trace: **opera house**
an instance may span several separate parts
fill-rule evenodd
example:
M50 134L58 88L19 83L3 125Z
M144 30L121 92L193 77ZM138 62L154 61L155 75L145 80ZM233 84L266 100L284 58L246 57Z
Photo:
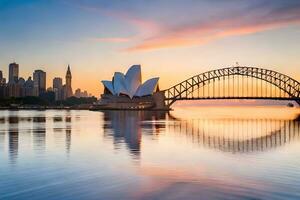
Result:
M158 84L159 79L158 77L152 78L142 83L141 66L139 65L132 65L125 74L119 72L115 72L111 80L103 80L102 83L104 87L104 92L101 96L101 98L94 107L93 109L99 110L103 109L131 110L130 109L136 110L151 109L149 110L156 109L161 110L165 109L164 98L164 94L161 90L160 92Z

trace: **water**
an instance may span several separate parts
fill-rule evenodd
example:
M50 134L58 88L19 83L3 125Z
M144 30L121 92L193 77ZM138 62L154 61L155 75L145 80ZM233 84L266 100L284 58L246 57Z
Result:
M283 107L212 107L208 106L196 107L182 106L169 113L157 112L127 112L123 111L105 112L53 110L41 111L0 111L0 199L31 199L55 199L74 200L97 199L257 199L300 199L300 134L299 109Z

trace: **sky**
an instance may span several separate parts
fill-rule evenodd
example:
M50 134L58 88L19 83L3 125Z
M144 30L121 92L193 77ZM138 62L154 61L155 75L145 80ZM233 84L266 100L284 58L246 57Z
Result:
M143 80L153 77L160 77L160 89L166 89L194 75L213 69L232 66L238 63L243 66L255 66L279 71L300 81L300 0L294 0L158 0L110 0L0 0L0 68L7 78L9 63L16 61L20 66L20 75L26 78L31 75L35 69L41 69L47 72L47 87L51 86L53 77L64 77L67 69L67 65L70 64L73 77L73 90L80 88L88 91L98 97L103 90L100 80L110 80L115 71L125 72L133 64L142 64Z

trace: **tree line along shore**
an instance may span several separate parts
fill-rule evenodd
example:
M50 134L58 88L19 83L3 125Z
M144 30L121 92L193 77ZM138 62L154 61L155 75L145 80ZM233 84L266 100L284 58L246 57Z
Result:
M70 97L65 100L59 101L55 101L53 97L49 96L43 96L39 97L33 96L27 96L25 97L18 97L0 98L0 109L54 109L88 109L93 103L97 101L96 97L84 97L79 98L75 97Z

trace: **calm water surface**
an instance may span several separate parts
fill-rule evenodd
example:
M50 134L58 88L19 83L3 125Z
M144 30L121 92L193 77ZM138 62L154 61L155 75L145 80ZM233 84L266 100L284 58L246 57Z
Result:
M276 107L212 107L206 106L196 107L176 107L171 113L152 112L118 111L103 112L54 110L40 111L0 111L0 199L18 200L53 199L75 200L104 199L290 199L300 199L300 124L298 116L300 112L298 108Z

